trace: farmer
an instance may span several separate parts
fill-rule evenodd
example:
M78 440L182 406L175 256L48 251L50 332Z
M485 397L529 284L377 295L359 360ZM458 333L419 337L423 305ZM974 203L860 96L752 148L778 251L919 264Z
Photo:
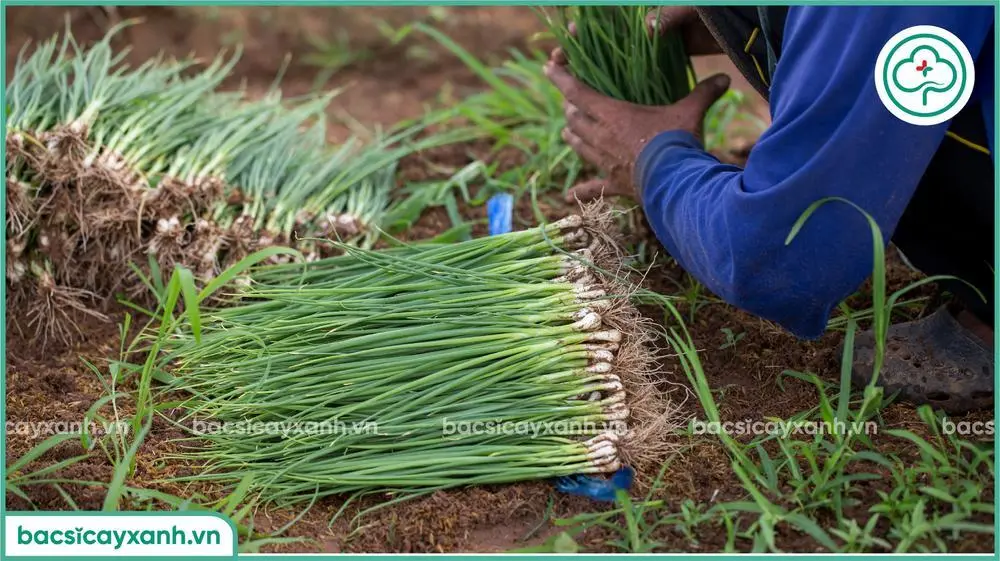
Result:
M653 31L679 30L691 55L725 53L770 106L772 124L754 145L744 168L723 163L704 150L701 140L704 112L729 88L730 78L718 74L699 83L687 97L668 107L639 106L604 97L571 76L563 52L554 50L545 72L564 95L567 124L562 137L587 161L604 171L605 178L575 186L570 198L582 200L619 194L640 200L655 235L683 267L726 302L778 323L800 338L816 338L823 333L832 310L863 283L872 271L872 235L868 224L860 212L838 201L822 205L788 246L785 241L798 217L815 201L839 196L863 208L914 267L929 275L950 275L968 282L942 282L956 300L925 318L890 327L885 365L877 383L911 402L928 403L954 413L993 405L994 239L993 123L994 119L994 15L992 7L935 7L810 7L664 8L648 20ZM975 88L966 107L949 122L929 126L910 124L893 115L880 100L873 75L879 51L898 32L915 25L933 25L950 31L965 44L975 62ZM854 380L861 385L872 377L874 338L871 332L860 334L855 345Z

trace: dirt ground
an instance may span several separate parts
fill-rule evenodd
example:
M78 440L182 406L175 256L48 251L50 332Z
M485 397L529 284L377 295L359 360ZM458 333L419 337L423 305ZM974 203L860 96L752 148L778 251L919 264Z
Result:
M244 81L250 91L267 89L289 52L293 61L284 78L284 92L302 94L311 89L318 69L306 63L317 39L335 42L344 36L351 51L365 53L332 76L328 86L345 88L331 105L331 140L420 115L426 105L463 96L481 86L461 62L427 40L408 40L392 46L377 21L394 28L418 19L433 23L470 51L489 61L500 61L509 48L545 47L530 40L542 27L528 8L321 8L50 8L7 8L7 76L11 75L18 51L28 40L37 41L61 29L66 17L79 41L99 39L113 22L139 17L146 23L126 30L121 43L133 45L132 60L141 61L161 50L180 56L191 52L210 58L221 48L242 43L246 49L229 85L235 87ZM336 499L319 503L288 534L312 538L311 542L271 547L273 551L328 552L499 552L538 544L560 530L550 520L605 508L589 500L557 494L548 481L443 492L374 513L362 520L362 530L351 532L345 516L330 528L327 523L341 505ZM777 375L787 369L812 372L828 380L838 379L840 335L830 334L816 342L800 342L773 325L721 304L710 304L698 310L690 327L726 420L788 416L816 403L814 387L791 380L783 390L774 383ZM102 390L96 378L79 358L97 361L116 355L120 336L114 323L85 325L86 338L74 348L45 353L17 333L7 333L7 421L79 421ZM702 503L740 499L744 493L721 446L706 438L672 459L662 498L675 507L687 498ZM174 435L166 423L158 423L140 451L134 486L147 486L173 468L156 461ZM656 537L672 551L716 551L726 543L723 528L709 528L695 545L674 531ZM664 361L662 377L689 416L698 413L695 399L687 399L685 376L673 358ZM76 479L109 481L111 466L99 458L73 467L66 476ZM661 266L649 274L653 288L675 292L674 280L684 280L682 271ZM100 509L103 497L101 488L78 488L72 494L82 509ZM279 528L296 513L271 510L257 514L258 529ZM818 546L808 537L782 533L778 544L787 550L814 551ZM911 407L894 404L886 414L892 426L909 426L917 418ZM53 489L37 489L32 497L40 508L65 509L65 503ZM410 235L431 236L443 227L442 215L432 210ZM30 438L11 435L6 450L8 462L34 444ZM578 539L583 545L600 549L607 534L591 529ZM702 75L730 68L727 62L714 57L697 64ZM968 551L992 551L993 536L983 536L959 547ZM901 286L913 276L897 262L892 268L893 285ZM734 347L718 350L727 340L724 328L743 336ZM874 496L882 482L858 485L860 496ZM51 461L76 453L71 445L48 454ZM8 509L27 508L21 500L8 495ZM747 85L734 74L735 86L756 99ZM467 209L471 218L483 216L484 208ZM554 207L547 214L557 217L570 209ZM767 109L759 102L752 110L764 117ZM184 496L189 489L163 489ZM404 165L405 173L421 173Z

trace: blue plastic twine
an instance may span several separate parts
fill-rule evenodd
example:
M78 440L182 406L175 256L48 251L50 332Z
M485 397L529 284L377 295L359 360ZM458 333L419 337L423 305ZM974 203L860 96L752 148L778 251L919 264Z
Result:
M623 467L613 474L610 478L606 479L580 474L556 478L554 487L561 492L573 495L587 497L596 501L609 502L615 501L617 490L628 490L632 485L634 478L634 471L628 467Z

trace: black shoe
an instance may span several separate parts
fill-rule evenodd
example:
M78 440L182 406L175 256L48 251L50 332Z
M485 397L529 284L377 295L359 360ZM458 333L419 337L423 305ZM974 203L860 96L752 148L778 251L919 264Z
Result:
M974 410L992 408L994 401L994 353L982 340L958 322L944 305L929 316L915 321L892 325L888 330L883 368L877 383L883 387L887 396L899 392L898 398L916 404L929 404L950 414L960 414ZM875 356L875 340L873 331L865 331L856 336L851 378L856 386L864 387L872 379Z

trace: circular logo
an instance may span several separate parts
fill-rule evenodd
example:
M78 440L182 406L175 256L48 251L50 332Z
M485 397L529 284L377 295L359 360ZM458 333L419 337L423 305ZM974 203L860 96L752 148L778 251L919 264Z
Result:
M971 96L975 77L974 62L966 46L951 32L936 26L922 25L908 28L896 34L884 45L877 59L874 75L877 92L885 107L894 115L905 122L916 125L935 125L951 119L965 106Z

